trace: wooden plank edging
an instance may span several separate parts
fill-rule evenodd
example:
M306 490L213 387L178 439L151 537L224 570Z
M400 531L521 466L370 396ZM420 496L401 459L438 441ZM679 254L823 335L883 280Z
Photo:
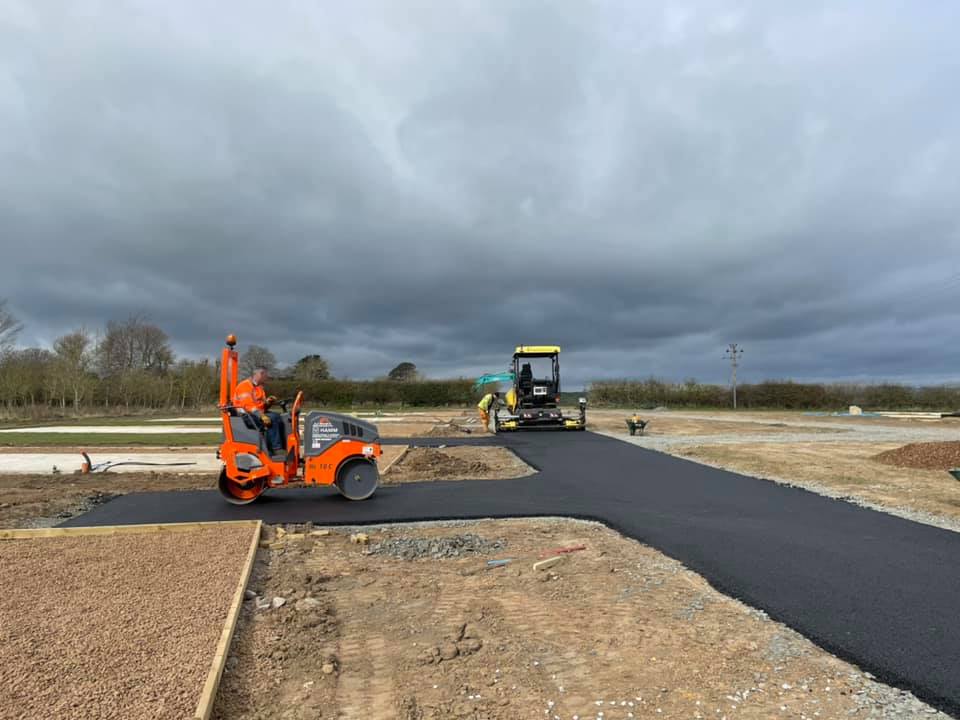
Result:
M244 598L244 593L254 563L262 528L262 521L257 520L250 546L225 623L223 630L194 715L195 720L209 720L211 714L239 615Z
M378 471L382 475L387 473L391 468L399 463L403 459L410 449L410 445L406 445L400 453L381 470Z
M258 528L261 521L242 520L238 521L219 521L151 524L98 526L12 529L0 529L0 540L8 540L59 537L102 535L131 534L154 532L182 532L217 526L252 526L256 524Z

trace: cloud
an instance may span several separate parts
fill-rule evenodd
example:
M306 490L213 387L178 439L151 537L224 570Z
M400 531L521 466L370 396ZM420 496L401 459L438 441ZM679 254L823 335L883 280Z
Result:
M145 313L168 331L182 355L212 354L227 331L273 349L284 362L321 351L340 375L371 377L406 359L432 374L456 376L502 368L516 343L559 342L567 350L564 368L573 384L600 377L661 375L723 381L722 348L733 339L748 347L742 376L952 379L957 358L947 329L957 322L960 234L954 201L960 194L960 103L953 92L960 54L951 34L960 14L951 4L694 2L678 5L524 2L495 7L486 2L237 5L226 15L215 2L10 3L0 1L0 290L28 325L23 340L42 344L78 325L95 327L133 312Z

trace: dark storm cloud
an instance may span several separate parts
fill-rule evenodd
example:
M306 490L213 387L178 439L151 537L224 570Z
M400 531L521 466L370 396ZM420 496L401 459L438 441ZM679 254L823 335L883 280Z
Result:
M559 342L570 381L621 376L724 378L723 346L733 339L749 347L743 373L749 377L950 379L956 377L960 231L955 205L960 193L960 102L954 93L960 54L952 35L960 14L950 2L674 3L394 3L237 5L225 14L220 3L0 1L0 290L27 324L25 342L46 343L71 328L143 312L169 331L182 355L211 354L226 330L273 349L285 362L317 350L329 356L338 375L378 375L406 358L434 375L466 375L502 368L516 342Z

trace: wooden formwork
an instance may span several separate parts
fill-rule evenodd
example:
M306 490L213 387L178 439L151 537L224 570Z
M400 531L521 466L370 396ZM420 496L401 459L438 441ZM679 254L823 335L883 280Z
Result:
M382 476L394 466L398 464L410 451L410 446L404 446L400 453L383 467L378 469L378 471Z
M244 593L254 562L262 528L262 520L252 521L202 522L84 527L21 529L0 529L0 540L116 535L142 533L183 532L219 526L247 526L253 529L252 537L216 648L194 715L194 720L209 720L243 601Z

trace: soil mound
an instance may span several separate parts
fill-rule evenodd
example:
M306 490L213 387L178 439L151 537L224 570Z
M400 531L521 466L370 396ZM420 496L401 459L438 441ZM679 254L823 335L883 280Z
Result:
M452 422L435 425L430 429L418 434L418 436L425 437L455 437L460 435L471 434L471 430L463 427L455 423Z
M459 477L472 476L482 477L491 472L491 467L481 460L468 460L445 453L438 449L432 448L417 448L411 450L402 461L404 469L425 476L434 477L455 476Z
M876 455L873 459L888 465L917 469L944 470L960 467L960 441L913 443Z

